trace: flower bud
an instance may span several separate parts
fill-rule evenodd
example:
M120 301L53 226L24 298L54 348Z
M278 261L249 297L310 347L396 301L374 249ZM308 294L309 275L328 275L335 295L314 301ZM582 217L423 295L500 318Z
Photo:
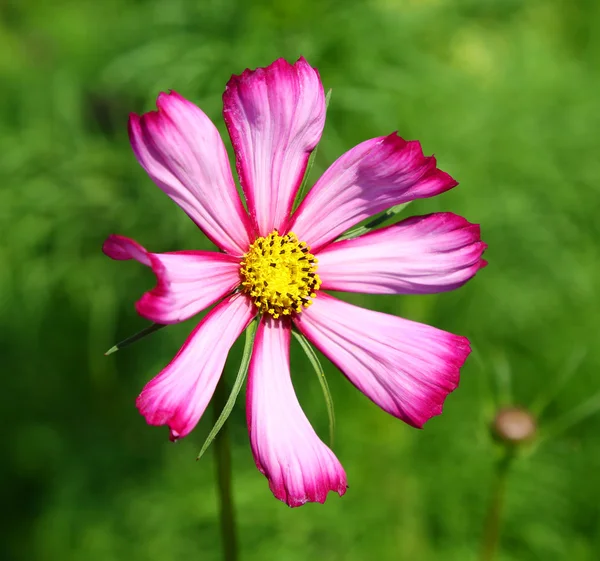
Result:
M493 422L492 431L495 437L504 443L515 444L520 444L524 442L529 441L533 438L536 432L536 421L532 414L525 409L518 407L507 407L500 410L497 414Z

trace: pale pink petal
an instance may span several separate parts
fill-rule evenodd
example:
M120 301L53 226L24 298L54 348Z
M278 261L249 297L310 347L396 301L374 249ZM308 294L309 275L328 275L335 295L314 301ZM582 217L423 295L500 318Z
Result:
M457 185L456 181L447 174L437 169L435 157L424 157L419 141L405 141L394 133L388 136L376 138L363 142L337 159L312 188L295 214L287 230L292 231L309 245L313 253L359 222L390 207L416 199L436 195Z
M123 236L111 235L104 243L103 250L109 257L120 260L135 259L152 269L157 278L157 284L155 288L144 294L136 304L136 309L140 315L154 322L164 324L178 323L195 315L231 292L240 283L239 266L239 259L226 254L203 251L182 251L167 253L151 253L136 242Z
M290 378L289 354L291 325L289 321L263 317L258 328L249 370L247 397L247 417L253 455L258 468L268 478L271 491L276 497L290 506L299 506L307 502L324 502L329 491L338 492L340 496L345 493L347 486L345 472L334 454L319 438L311 426L298 401Z
M445 397L457 387L459 380L459 371L470 352L468 339L429 326L386 314L360 308L319 292L312 305L296 316L295 323L304 335L340 369L356 387L384 410L412 425L419 428L433 416L441 414Z
M411 217L397 224L369 233L358 238L332 243L318 253L318 272L322 282L321 288L339 291L388 294L425 294L455 289L465 283L486 263L481 256L487 245L481 241L479 225L472 224L463 218L451 213L438 213L425 216Z
M129 134L132 147L139 162L154 182L175 202L179 205L217 246L229 253L240 256L247 251L252 231L249 218L238 195L232 175L226 150L219 133L213 123L198 107L175 92L169 94L161 93L157 101L158 110L140 116L132 114L129 121Z
M252 302L243 295L238 294L228 298L216 306L200 323L191 334L173 360L154 378L147 384L137 399L136 405L148 424L157 426L166 425L170 428L170 439L176 440L185 436L193 429L204 412L213 394L224 367L228 352L235 341L256 314Z
M283 59L278 59L268 67L245 71L239 76L233 76L227 85L223 98L224 104L224 118L235 150L238 174L259 234L265 237L276 228L280 229L289 216L294 198L303 178L309 156L321 137L325 119L325 101L323 89L318 72L309 65L304 58L300 58L293 66Z

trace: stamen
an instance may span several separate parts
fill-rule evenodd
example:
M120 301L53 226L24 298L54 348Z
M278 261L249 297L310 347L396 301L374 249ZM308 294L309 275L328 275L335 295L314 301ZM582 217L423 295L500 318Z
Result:
M282 237L276 230L265 237L257 238L240 262L241 286L244 291L251 296L260 313L267 313L276 318L302 312L302 308L310 305L321 285L321 281L317 273L316 258L309 252L310 248L291 232Z

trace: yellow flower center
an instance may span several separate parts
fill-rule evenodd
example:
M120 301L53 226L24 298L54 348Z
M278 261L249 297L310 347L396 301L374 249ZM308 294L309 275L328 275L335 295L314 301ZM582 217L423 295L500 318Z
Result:
M261 313L268 313L275 318L301 312L303 307L309 306L321 284L321 280L317 274L317 260L310 252L305 242L299 242L293 232L281 237L276 230L267 236L257 238L251 245L241 262L242 289L250 296Z

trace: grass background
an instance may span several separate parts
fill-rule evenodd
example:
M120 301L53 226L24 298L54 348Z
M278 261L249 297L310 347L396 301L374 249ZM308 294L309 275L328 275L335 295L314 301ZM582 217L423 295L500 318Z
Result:
M458 292L422 297L351 297L352 301L469 336L476 350L463 371L461 386L448 400L444 413L419 432L382 413L327 364L337 415L336 452L346 468L351 488L343 499L331 495L326 504L290 509L273 499L249 452L242 400L231 418L236 499L244 560L476 560L496 451L487 427L501 403L538 408L542 443L518 460L510 478L500 560L597 560L600 549L600 417L594 414L577 423L566 422L581 403L593 414L600 389L598 331L600 90L600 4L592 0L292 0L284 1L186 0L3 0L0 4L0 343L3 385L0 402L4 433L0 499L4 513L0 558L18 561L220 559L212 458L193 461L210 426L210 414L188 438L172 446L165 430L147 427L133 404L144 383L172 358L195 321L167 329L109 358L102 356L107 347L146 325L134 312L133 301L154 284L151 273L135 263L114 264L100 253L102 241L113 231L136 238L154 251L210 247L191 222L155 187L134 160L126 135L127 114L152 109L158 91L172 88L198 103L224 133L220 98L229 76L284 56L291 61L304 54L334 93L312 179L339 155L364 139L398 130L404 138L418 139L462 185L438 198L412 204L409 215L449 209L481 224L490 266ZM302 403L320 434L327 435L327 418L318 382L298 347L292 355L294 381ZM232 380L241 354L237 345L228 362L226 374Z

